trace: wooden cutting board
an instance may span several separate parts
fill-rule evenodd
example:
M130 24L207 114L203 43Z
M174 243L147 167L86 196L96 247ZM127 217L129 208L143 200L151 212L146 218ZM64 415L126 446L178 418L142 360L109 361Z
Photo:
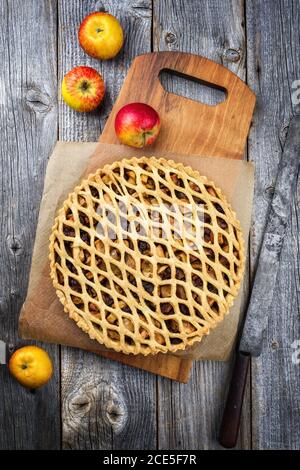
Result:
M121 107L130 102L144 102L154 107L159 113L162 123L159 138L153 146L156 150L167 150L179 153L207 156L235 158L242 158L255 104L255 95L239 77L220 65L203 57L185 53L175 52L160 52L139 56L133 61L119 95L100 138L100 142L115 144L119 143L114 130L114 122L116 114ZM226 91L226 100L215 106L203 104L165 91L160 83L159 76L161 72L167 70Z
M159 113L162 124L160 134L153 148L163 151L172 151L185 154L242 159L251 121L255 103L255 96L245 83L234 74L222 66L203 57L181 52L161 52L142 55L135 58L129 70L122 88L99 140L103 143L119 144L114 129L114 122L116 114L121 107L132 102L144 102L154 107ZM191 360L169 355L160 354L154 357L130 356L113 352L104 352L103 356L182 382L187 382L192 364ZM226 100L214 106L197 102L165 91L160 82L159 76L162 71L170 71L177 74L218 88L226 92Z

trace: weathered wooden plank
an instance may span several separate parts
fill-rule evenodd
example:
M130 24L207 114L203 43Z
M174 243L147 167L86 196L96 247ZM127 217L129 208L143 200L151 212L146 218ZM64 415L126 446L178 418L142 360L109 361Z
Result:
M292 105L293 80L299 80L300 74L299 45L300 1L267 1L263 2L258 1L247 2L246 17L247 22L248 80L258 97L258 106L249 140L249 158L256 164L256 184L251 262L254 269L268 207L269 197L275 177L285 135L285 130L291 116L300 110L299 104ZM293 341L300 339L299 282L299 184L298 193L295 195L290 222L281 256L280 270L277 279L277 290L270 313L269 323L265 336L263 352L259 359L253 360L252 373L253 415L253 447L261 449L300 449L300 386L299 365L292 363L292 355L295 351L292 346Z
M156 379L153 375L86 353L63 348L62 353L62 398L63 448L89 449L156 448ZM60 140L97 140L106 118L119 91L133 56L150 51L151 41L151 1L96 1L66 0L59 3L59 35L60 39L59 56L59 75L61 80L64 73L72 67L79 64L87 64L94 67L102 73L107 86L107 96L101 110L91 115L77 114L60 102ZM88 12L105 9L118 18L123 26L126 38L124 49L116 59L106 62L101 62L88 57L79 47L76 36L79 24Z
M0 0L0 48L2 61L0 75L0 104L1 206L0 223L1 231L0 250L1 268L0 283L0 338L10 344L10 351L24 344L19 339L17 333L19 311L26 292L31 255L39 204L43 186L43 177L48 156L56 140L57 131L56 82L56 0L33 2L29 0L16 0L12 2ZM58 347L46 347L55 363L55 376L47 386L34 393L24 389L11 378L5 365L0 367L0 420L2 432L0 434L0 448L9 449L54 449L60 447L59 364Z
M168 0L154 3L154 20L153 29L155 50L180 50L200 54L226 66L245 80L245 58L246 54L245 45L243 1L198 1L186 0L176 1ZM187 385L172 383L163 379L158 378L158 411L159 447L163 449L186 449L219 448L217 437L225 399L231 364L208 362L198 362L194 364L192 377ZM213 104L218 97L214 89L209 92L197 84L184 83L181 79L166 77L163 85L170 91L189 96L195 99ZM247 449L250 445L250 399L248 386L246 394L239 447Z

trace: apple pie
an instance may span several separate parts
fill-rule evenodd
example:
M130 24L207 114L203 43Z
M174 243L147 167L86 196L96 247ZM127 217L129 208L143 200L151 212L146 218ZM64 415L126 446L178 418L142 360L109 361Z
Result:
M58 213L50 239L50 253L51 277L58 296L69 316L93 339L118 352L147 355L182 350L200 340L225 317L238 292L244 268L244 245L240 224L230 206L221 192L213 183L193 169L163 158L142 157L122 160L105 166L82 182L69 196Z

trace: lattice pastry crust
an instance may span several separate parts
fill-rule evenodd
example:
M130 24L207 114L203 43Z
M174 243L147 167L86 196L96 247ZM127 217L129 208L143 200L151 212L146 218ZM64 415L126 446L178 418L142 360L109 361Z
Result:
M69 316L93 339L118 352L147 355L182 350L198 341L221 321L228 312L238 291L244 268L244 244L239 222L220 190L212 182L189 167L161 158L144 157L121 160L106 166L87 178L69 196L58 213L50 239L51 276L58 296Z

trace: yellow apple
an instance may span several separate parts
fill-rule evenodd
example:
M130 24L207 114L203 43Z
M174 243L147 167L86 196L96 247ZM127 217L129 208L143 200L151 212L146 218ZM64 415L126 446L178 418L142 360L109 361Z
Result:
M25 346L15 351L10 358L8 366L11 374L20 384L27 388L36 389L46 384L50 379L53 373L53 367L51 359L46 351L36 346Z
M118 20L110 14L103 12L94 12L85 17L80 26L78 36L80 45L87 54L95 58L104 60L112 58L116 56L122 47L124 38L122 28Z

